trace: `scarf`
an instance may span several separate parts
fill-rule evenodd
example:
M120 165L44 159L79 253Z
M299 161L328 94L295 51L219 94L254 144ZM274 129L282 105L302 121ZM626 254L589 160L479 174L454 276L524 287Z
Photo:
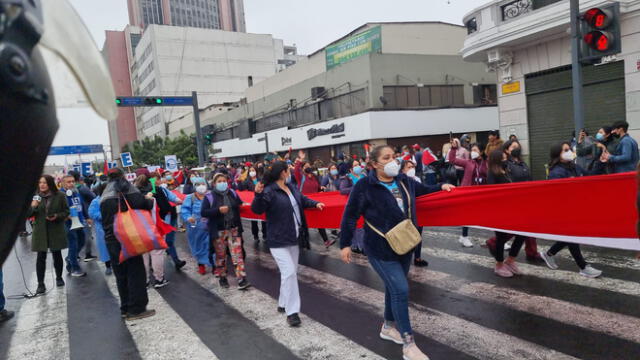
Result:
M51 204L52 203L51 198L53 197L53 193L52 191L48 191L45 193L41 192L40 191L38 195L42 198L42 201L44 201L45 207L45 212L46 216L49 216Z
M228 190L221 192L214 189L214 193L221 195L223 199L223 206L228 206L229 210L225 215L224 213L224 218L225 228L230 227L227 225L236 226L239 224L234 224L235 216L235 211L233 207L233 200L231 192Z

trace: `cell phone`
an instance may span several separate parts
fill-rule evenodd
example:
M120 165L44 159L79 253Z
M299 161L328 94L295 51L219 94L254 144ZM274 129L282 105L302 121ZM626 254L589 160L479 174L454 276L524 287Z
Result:
M37 201L39 202L41 201L41 197L38 195L34 195L32 199L33 201Z

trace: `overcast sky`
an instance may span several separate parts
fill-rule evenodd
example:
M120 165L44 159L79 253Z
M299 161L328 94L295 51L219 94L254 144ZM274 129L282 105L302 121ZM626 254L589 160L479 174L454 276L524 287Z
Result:
M272 34L277 38L283 39L286 44L296 44L300 54L309 54L325 46L334 40L343 36L363 24L369 22L402 21L440 21L461 24L463 15L490 0L325 0L321 1L307 0L244 0L247 32ZM109 144L106 121L99 119L92 110L72 109L59 110L61 128L53 145ZM104 43L104 30L122 30L128 22L127 0L70 0L87 26L101 50ZM60 164L62 160L58 157L49 159L48 163L55 162Z

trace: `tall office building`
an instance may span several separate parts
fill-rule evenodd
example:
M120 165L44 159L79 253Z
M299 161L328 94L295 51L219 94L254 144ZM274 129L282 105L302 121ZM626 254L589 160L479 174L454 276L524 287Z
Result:
M179 26L225 30L239 32L246 32L243 0L128 0L128 7L130 24L144 29L151 24Z

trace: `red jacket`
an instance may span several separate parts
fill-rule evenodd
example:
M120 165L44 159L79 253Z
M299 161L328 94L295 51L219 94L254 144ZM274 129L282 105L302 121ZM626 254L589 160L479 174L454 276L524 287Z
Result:
M297 185L302 194L310 194L320 192L320 183L317 177L313 174L303 173L302 168L302 162L298 161L295 165L294 171L294 175L298 185Z
M482 185L487 183L487 168L488 168L486 160L480 158L480 160L471 160L461 159L456 157L457 149L451 148L448 159L451 163L464 168L464 175L460 186Z

